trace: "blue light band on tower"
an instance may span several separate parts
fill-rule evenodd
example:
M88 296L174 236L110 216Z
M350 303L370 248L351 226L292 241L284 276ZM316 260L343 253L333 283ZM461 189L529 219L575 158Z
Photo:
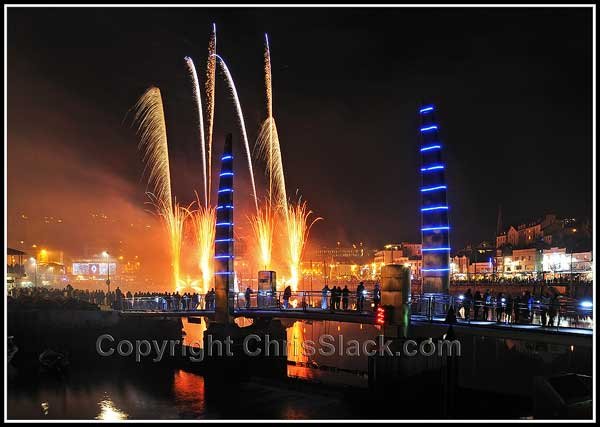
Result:
M447 185L445 177L445 166L442 156L442 147L439 136L439 125L436 120L436 114L437 108L431 104L426 104L419 109L420 122L419 133L421 161L421 186L420 190L421 198L421 225L422 247L422 280L424 293L448 293L449 287L450 262L449 225L448 215L449 209L447 201Z
M221 172L219 176L219 186L216 213L215 246L214 260L216 302L215 321L231 323L233 304L230 300L230 291L234 291L234 218L233 187L234 181L232 143L232 135L228 134L225 141L223 154L221 158Z

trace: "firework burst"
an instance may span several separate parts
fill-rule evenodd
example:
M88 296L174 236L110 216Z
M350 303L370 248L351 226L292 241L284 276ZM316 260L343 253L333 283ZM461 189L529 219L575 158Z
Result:
M271 259L273 236L275 222L273 212L270 204L266 203L260 208L256 214L249 217L249 220L257 242L259 253L260 268L264 270L269 270L271 266Z
M183 226L188 212L186 208L180 207L176 201L172 200L170 168L165 118L161 94L159 88L151 87L142 95L134 107L135 113L135 121L138 125L138 134L140 138L139 148L142 152L142 158L145 165L144 173L148 175L148 185L152 190L147 192L151 203L155 208L156 212L161 219L169 235L173 277L173 287L178 288L180 280L180 256L183 237Z
M212 278L213 268L214 243L215 235L216 211L214 207L201 206L198 200L199 208L191 212L191 217L194 225L198 254L198 260L199 266L202 276L202 282L201 293L205 294L210 287Z
M289 244L290 283L292 290L297 291L300 272L300 263L302 258L302 254L309 235L310 230L313 225L323 218L319 217L309 221L309 218L313 212L307 208L306 202L299 202L296 205L290 204L288 208L287 223L287 231Z
M287 197L282 157L276 124L273 115L273 99L270 51L268 37L265 33L264 67L265 89L266 95L267 117L261 126L256 145L257 155L266 161L266 172L269 183L268 200L271 205L275 205L280 208L284 216L287 217Z

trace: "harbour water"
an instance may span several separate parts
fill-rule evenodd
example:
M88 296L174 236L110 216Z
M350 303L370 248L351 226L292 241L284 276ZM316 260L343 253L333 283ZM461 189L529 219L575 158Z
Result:
M354 339L361 341L374 338L379 332L375 326L332 322L291 322L287 326L288 356L287 381L252 378L226 390L215 390L205 384L205 378L195 370L171 364L142 363L83 365L74 363L65 376L45 375L29 375L27 379L9 383L8 419L79 419L83 420L162 419L319 419L421 418L438 417L432 412L423 412L409 405L401 411L410 411L408 415L397 412L399 408L381 406L369 400L367 355L349 357L336 354L327 357L319 354L308 356L302 353L301 344L307 340L317 341L324 333L348 341ZM587 373L591 364L586 350L573 347L549 346L512 340L493 340L480 338L464 343L459 373L462 383L467 386L457 396L458 405L470 409L459 418L519 418L531 416L531 396L517 381L510 378L528 378L535 374L569 371ZM205 325L184 321L184 343L190 345L201 343ZM482 388L482 378L496 389L504 389L510 393L499 394ZM410 393L427 395L438 391L425 385L422 390L410 390ZM511 372L501 369L505 360L518 360ZM243 326L247 320L238 320Z

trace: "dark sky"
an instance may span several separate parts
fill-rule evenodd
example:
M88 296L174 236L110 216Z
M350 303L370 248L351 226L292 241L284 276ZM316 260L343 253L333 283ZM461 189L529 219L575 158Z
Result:
M447 165L453 247L494 237L497 211L501 203L505 223L531 219L551 211L561 216L592 216L592 9L496 9L401 8L371 9L122 9L8 9L8 137L9 239L20 240L28 225L19 219L25 210L28 216L59 215L70 220L69 232L41 237L56 245L99 237L86 234L74 217L97 211L110 211L123 222L145 221L142 170L127 112L148 86L157 84L163 93L176 194L181 201L191 201L201 175L193 99L183 60L189 54L204 73L210 24L217 22L219 52L229 64L242 102L251 143L265 114L262 65L263 33L269 32L273 65L274 111L280 136L289 195L298 190L316 213L326 219L315 227L313 235L321 243L364 241L371 246L401 240L419 240L419 203L418 108L423 100L436 103ZM238 128L222 78L217 85L216 150L221 146L224 134L232 131L237 140L239 169L243 164ZM243 199L243 191L236 193L238 203Z

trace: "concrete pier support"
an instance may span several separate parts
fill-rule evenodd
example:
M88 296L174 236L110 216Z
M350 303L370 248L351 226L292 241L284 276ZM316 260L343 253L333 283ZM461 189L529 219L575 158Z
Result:
M382 306L388 306L392 307L391 313L393 318L389 319L389 324L384 325L384 335L397 338L407 338L410 324L410 309L408 303L408 298L410 294L410 269L402 265L392 264L382 267L381 276L382 281L381 300Z

